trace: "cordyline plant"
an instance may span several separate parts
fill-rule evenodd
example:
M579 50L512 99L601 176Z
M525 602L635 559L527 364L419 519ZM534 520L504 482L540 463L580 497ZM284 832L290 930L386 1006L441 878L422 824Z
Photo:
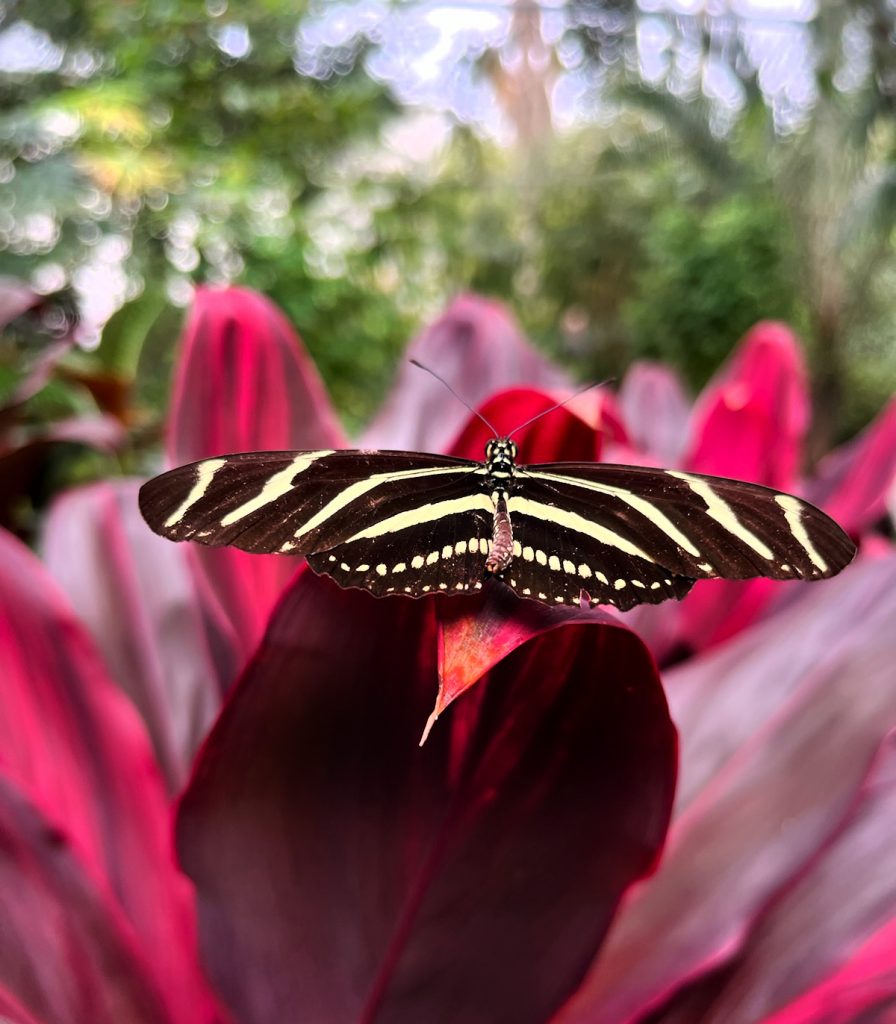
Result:
M0 1014L22 1024L401 1022L884 1021L896 1001L896 633L896 554L881 528L896 461L896 404L807 482L797 477L808 414L804 375L794 337L780 324L759 325L691 409L669 370L636 366L616 396L603 388L536 422L519 437L522 461L609 459L737 476L803 494L834 514L861 546L857 563L826 585L705 583L682 602L627 613L547 609L497 593L446 600L376 599L314 575L288 558L171 545L149 533L136 510L137 481L110 481L61 495L46 521L42 565L15 538L0 536L0 640L6 667L0 697ZM240 289L199 291L184 335L170 421L170 465L229 451L337 447L346 444L314 370L285 321L265 299ZM563 378L529 349L499 306L466 296L412 346L412 355L437 368L503 432L563 397ZM405 373L362 444L481 456L486 431L432 381ZM422 749L417 744L435 698L442 715ZM682 740L677 792L675 720Z

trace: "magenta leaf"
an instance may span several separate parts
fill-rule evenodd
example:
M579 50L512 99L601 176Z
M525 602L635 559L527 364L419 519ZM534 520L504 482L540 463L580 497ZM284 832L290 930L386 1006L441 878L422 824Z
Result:
M731 358L700 396L694 408L690 449L684 467L693 472L732 477L759 483L785 491L792 490L802 455L802 445L809 421L809 400L805 367L797 339L785 324L764 321L752 329L739 344Z
M552 392L529 388L515 388L493 395L477 410L495 429L500 437L512 432L519 448L518 463L525 464L559 460L572 461L597 461L605 441L627 443L627 436L612 394L605 390L596 390L576 396L566 406L540 416L571 395L569 389L558 389ZM484 459L485 446L493 434L480 419L474 415L468 416L461 432L447 450L450 454L476 460ZM534 418L530 426L522 426Z
M618 399L624 422L634 446L657 466L674 466L679 464L687 439L690 405L676 371L660 364L642 361L633 363L626 373L619 391Z
M682 734L682 776L677 809L665 858L656 876L639 888L625 908L584 984L559 1021L596 1023L634 1021L664 1005L686 984L743 956L755 926L772 902L780 899L839 832L861 789L871 760L896 720L896 689L891 685L896 646L892 625L896 612L896 553L885 559L862 562L725 646L667 674L666 681L674 718ZM859 879L850 884L848 872L828 896L833 905L861 892Z
M172 466L211 456L243 451L333 448L344 447L345 439L315 368L283 314L267 298L244 288L198 289L184 332L173 395L167 449ZM251 555L232 549L193 548L190 554L225 608L246 657L262 634L272 606L296 568L297 560L276 556Z
M140 481L120 480L67 491L52 504L44 526L42 552L44 562L67 594L82 621L87 625L114 679L134 702L146 725L170 792L177 792L185 781L194 752L218 711L222 695L238 674L240 645L213 596L191 572L186 549L155 536L140 515L136 499Z
M413 341L406 353L442 376L469 405L475 408L496 392L517 385L529 385L546 389L561 387L568 383L566 376L532 348L505 307L498 302L468 293L455 299L441 316ZM446 450L468 419L468 410L440 382L407 361L399 369L396 384L382 409L362 437L362 446L439 452Z
M887 1023L892 1020L892 1013L896 998L896 917L894 917L866 943L836 972L782 1010L767 1019L763 1024L855 1024L860 1021Z
M728 363L705 389L695 406L691 428L691 449L684 462L688 471L747 480L788 492L794 492L809 418L809 395L801 349L792 331L784 324L763 321L744 337ZM697 586L682 603L679 613L678 645L699 651L735 634L757 619L779 587L763 579L746 582L723 581Z
M818 476L809 489L807 497L822 507L855 537L871 528L886 515L887 490L896 486L896 398L893 398L863 433L843 447L831 453L820 463Z
M594 624L557 628L509 653L470 694L453 706L421 750L418 739L437 687L435 602L372 598L305 573L286 591L260 647L205 745L179 812L178 844L183 864L198 886L202 942L208 967L239 1023L266 1024L291 1019L384 1022L501 1020L542 1023L573 988L599 945L624 888L652 866L664 835L674 781L675 739L653 665L638 639L626 631Z
M85 930L73 919L71 923L95 972L113 976L118 969L104 935L128 935L136 971L151 980L166 1016L144 1018L187 1023L210 1019L211 1003L196 962L194 924L188 884L174 866L170 844L168 808L158 771L138 715L108 678L98 653L44 568L26 548L8 534L0 533L0 643L4 658L4 676L0 694L0 778L5 786L3 808L4 901L19 924L1 940L10 950L11 975L2 975L4 957L0 957L0 983L17 995L17 979L26 984L29 970L60 975L57 985L65 984L67 944L57 935L59 960L53 962L45 933L72 899ZM90 1015L49 1017L79 1024ZM89 890L96 893L97 906L91 910ZM85 913L101 931L94 933Z

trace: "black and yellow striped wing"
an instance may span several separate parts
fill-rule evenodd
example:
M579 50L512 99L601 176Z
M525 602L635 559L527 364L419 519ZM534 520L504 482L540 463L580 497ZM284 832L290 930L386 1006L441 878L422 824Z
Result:
M180 467L149 481L140 491L140 512L154 531L173 540L192 540L208 545L231 545L250 552L306 555L313 570L331 575L340 585L364 588L379 596L396 593L418 597L428 593L479 589L492 531L493 504L484 489L485 469L481 464L448 457L403 452L311 451L251 453L223 456Z
M504 491L513 533L513 561L498 577L521 596L551 604L606 603L622 608L682 597L700 578L816 579L837 574L852 558L856 549L841 529L823 512L793 496L748 483L667 470L604 464L552 464L516 467L512 479L496 480L486 464L440 456L405 452L319 451L248 453L210 459L170 471L144 485L140 497L142 513L154 531L172 539L238 547L248 551L305 555L313 570L330 575L343 586L361 587L377 595L453 593L479 589L489 576L485 566L491 547L496 503Z
M558 463L517 467L516 489L507 503L514 528L514 559L503 579L519 594L551 603L578 603L581 589L587 591L593 602L612 604L622 608L684 596L697 579L766 577L783 580L816 579L834 575L850 562L856 550L848 536L823 512L793 496L751 483L667 470L618 465Z

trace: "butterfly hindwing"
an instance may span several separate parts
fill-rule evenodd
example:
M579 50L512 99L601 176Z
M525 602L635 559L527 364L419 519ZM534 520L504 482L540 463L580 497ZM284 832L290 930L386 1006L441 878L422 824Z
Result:
M587 537L582 538L567 531L558 531L542 520L534 517L514 515L514 560L500 578L520 596L552 604L579 604L583 599L592 604L610 604L624 610L640 603L658 603L669 598L681 598L690 590L695 580L672 574L663 566L627 554Z
M403 527L390 529L378 532L375 527L367 532L372 536L362 536L339 545L331 550L308 555L308 561L314 571L330 575L342 586L363 588L377 595L400 594L417 597L432 593L454 593L479 589L487 576L485 567L492 530L492 518L488 496L480 493L475 503L465 491L457 499L462 510L435 520L413 523L408 516ZM443 491L440 500L445 500Z

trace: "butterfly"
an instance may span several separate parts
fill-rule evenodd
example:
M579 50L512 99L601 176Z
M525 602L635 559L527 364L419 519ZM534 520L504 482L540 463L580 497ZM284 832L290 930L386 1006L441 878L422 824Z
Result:
M518 448L510 436L489 439L482 462L415 452L350 450L255 452L224 455L170 470L144 484L139 497L142 515L155 532L173 540L306 557L312 571L332 577L340 586L362 588L377 596L455 594L480 590L487 580L497 578L521 597L554 605L609 604L621 609L685 596L698 579L818 579L838 574L856 554L852 541L828 515L797 497L751 483L666 469L595 463L517 464Z

